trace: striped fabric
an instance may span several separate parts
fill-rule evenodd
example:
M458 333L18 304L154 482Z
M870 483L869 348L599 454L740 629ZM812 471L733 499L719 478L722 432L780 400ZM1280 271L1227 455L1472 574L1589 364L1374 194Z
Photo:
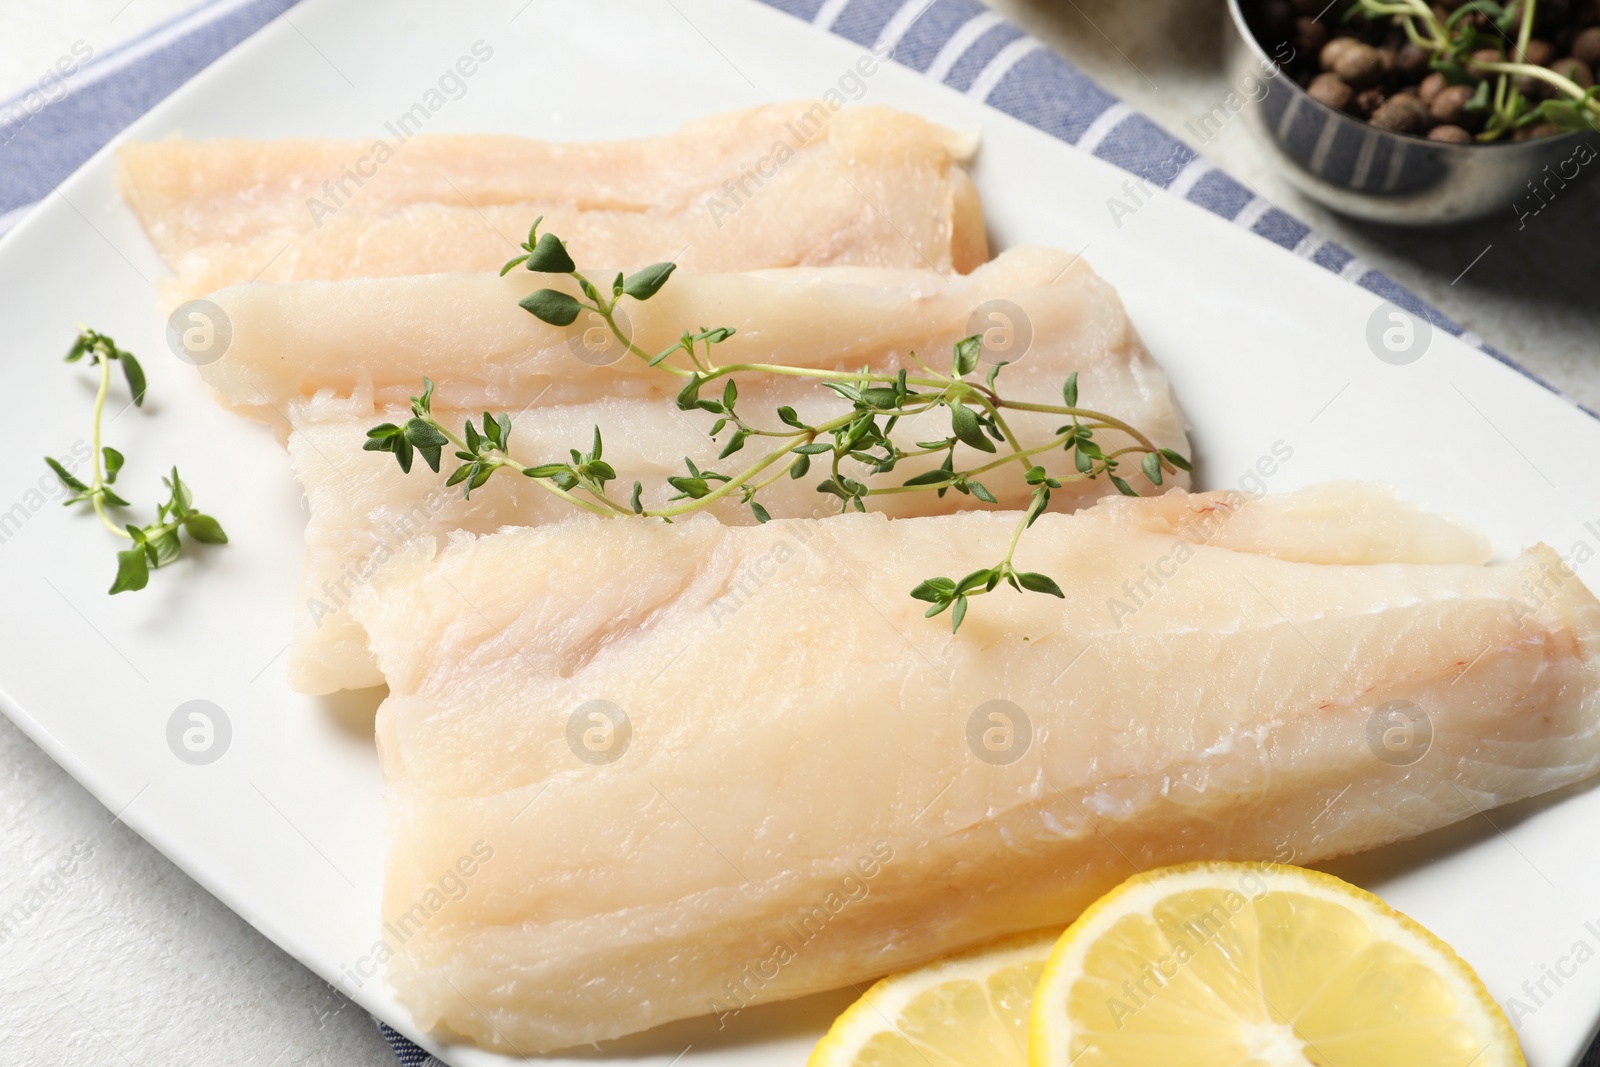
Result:
M1546 386L1553 388L1344 248L1271 205L976 0L762 0L778 10L878 52L1167 190L1264 238L1417 315ZM0 102L0 234L13 225L120 130L229 49L293 6L296 0L209 0L191 11L85 63L48 100L37 92ZM380 1022L380 1026L403 1067L437 1067L437 1061ZM1582 1067L1600 1067L1599 1045L1584 1058Z

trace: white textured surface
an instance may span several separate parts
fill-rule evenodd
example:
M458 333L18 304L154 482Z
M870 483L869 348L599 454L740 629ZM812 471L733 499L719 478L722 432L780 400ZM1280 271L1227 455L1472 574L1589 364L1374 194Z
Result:
M73 68L72 58L101 54L193 6L197 0L5 0L0 37L0 101L39 87L41 79L45 79L44 90L55 92L49 73L61 59L67 60L61 71Z
M0 913L48 894L40 909L0 934L0 1057L8 1066L35 1064L392 1064L368 1018L207 894L128 830L7 722L0 718ZM1212 159L1253 184L1268 200L1315 224L1590 405L1600 404L1600 380L1594 339L1600 305L1579 295L1600 276L1600 244L1592 240L1600 210L1600 183L1592 181L1517 232L1509 212L1487 232L1475 229L1446 235L1401 235L1337 220L1305 202L1274 176L1241 125L1205 147ZM1042 36L1106 85L1175 130L1226 90L1219 60L1221 4L1188 0L992 0L994 6ZM186 6L179 0L136 0L110 22L122 0L7 0L0 37L0 97L24 89L76 39L90 41L98 52ZM77 846L79 862L53 893L50 871ZM1458 283L1450 282L1491 242L1494 248Z
M0 1044L0 1061L9 1067L123 1065L378 1065L395 1063L369 1016L263 937L122 824L4 718L0 718Z
M368 1016L235 915L127 828L4 718L0 716L0 1059L7 1067L121 1065L390 1065L396 1062ZM5 0L0 25L0 100L25 92L75 44L100 54L195 5L193 0Z

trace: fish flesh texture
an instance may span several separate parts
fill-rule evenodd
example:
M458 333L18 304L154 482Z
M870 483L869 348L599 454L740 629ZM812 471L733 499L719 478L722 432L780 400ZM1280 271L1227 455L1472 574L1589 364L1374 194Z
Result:
M1015 515L991 512L893 520L869 514L744 526L581 520L408 545L354 599L391 690L376 719L392 827L383 910L390 982L422 1027L507 1051L541 1052L619 1036L670 1021L851 984L1010 932L1062 924L1133 871L1199 858L1312 862L1393 842L1592 775L1600 764L1600 603L1546 545L1494 564L1482 537L1368 485L1342 484L1258 498L1227 492L1106 500L1074 515L1043 515L1017 548L1017 566L1054 576L1066 598L1001 589L976 601L957 636L906 593L920 579L993 565L1006 551ZM476 873L458 901L436 900L438 879L471 855Z
M833 107L813 100L768 105L700 119L666 135L619 141L555 143L507 135L420 135L372 140L169 140L129 143L118 151L119 186L174 276L162 284L167 306L251 279L284 281L498 270L538 216L591 262L646 263L674 259L688 269L716 273L766 267L844 264L966 272L988 258L981 203L964 166L976 151L976 139L886 107Z
M332 340L325 331L300 328L309 310L265 312L235 313L235 346L215 368L234 360L244 344L262 368L281 366L266 354L278 351L312 368L278 379L283 413L291 423L288 450L308 503L307 551L288 662L290 683L300 692L321 693L382 683L362 632L345 608L350 595L383 560L412 538L547 522L574 514L574 507L515 474L500 473L467 500L442 477L418 470L405 476L388 455L360 451L368 428L382 421L404 422L403 409L375 405L374 389L390 400L417 390L424 372L440 378L435 416L458 432L473 410L446 407L465 398L512 413L511 454L525 466L566 459L570 448L586 449L597 426L625 497L633 480L644 482L649 507L665 502L667 475L687 473L683 459L731 475L759 459L758 438L730 460L717 459L722 446L707 437L714 415L679 411L671 401L678 380L632 356L610 367L593 367L572 355L559 331L523 312L500 278L447 278L330 284L329 288L397 288L428 295L435 321L368 349L359 330ZM717 358L781 358L798 363L895 369L912 348L943 366L984 300L1004 299L1028 319L1033 338L997 381L1006 398L1059 406L1065 377L1078 371L1079 403L1138 427L1158 445L1189 454L1183 418L1164 373L1148 355L1111 288L1065 254L1039 249L1008 253L965 279L894 275L900 288L873 287L883 272L831 269L675 279L644 307L659 323L720 322L746 299L761 301ZM814 381L766 375L742 378L739 411L758 425L779 426L776 408L788 404L813 425L849 410L843 400ZM762 492L762 504L777 518L823 515L831 498L815 491L822 473L797 481L783 478ZM874 497L869 506L895 517L953 511L976 503L960 493L922 492ZM1000 506L1023 507L1030 491L1018 465L1005 465L982 478ZM1105 478L1067 483L1051 497L1053 510L1073 510L1114 489ZM1059 415L1008 411L1007 420L1022 441L1047 441L1063 421ZM928 414L905 424L905 442L948 435L948 416ZM937 466L941 456L908 459L871 484L892 485ZM357 313L372 326L411 303L398 294ZM730 499L715 510L724 522L752 522L747 506ZM987 459L963 443L956 448L957 467L968 469ZM1103 430L1096 437L1108 451L1132 441L1120 431ZM242 309L261 288L302 292L316 285L239 288ZM482 335L482 322L509 317L496 336ZM299 399L298 389L331 384L327 395ZM458 342L453 324L481 331L474 341ZM846 459L844 473L865 480L866 466ZM506 350L515 344L538 347L534 355L511 357ZM532 368L523 377L505 369L515 358ZM364 369L336 370L341 352ZM1189 476L1177 471L1165 483L1186 488ZM469 304L440 289L478 294ZM234 377L228 394L249 398ZM830 308L826 321L817 321L816 307ZM1129 482L1153 492L1140 474ZM679 285L677 305L664 303Z
M290 404L324 393L345 398L369 390L375 405L404 406L428 375L437 382L436 405L463 410L518 410L526 406L589 402L603 396L655 396L674 381L662 370L608 348L600 316L589 313L565 328L548 325L518 306L519 299L542 287L578 290L569 278L517 270L507 276L454 274L323 282L243 284L212 295L230 324L231 338L219 358L198 367L203 378L233 411L286 428ZM1114 289L1075 254L1040 246L1010 249L967 276L855 267L793 268L726 274L677 274L648 302L622 301L625 330L638 347L653 354L673 344L687 328L732 327L738 332L712 350L716 362L774 362L839 370L917 368L912 353L947 371L955 342L977 332L992 336L994 359L1009 359L1001 386L1008 391L1029 387L1030 378L1055 375L1049 393L1058 400L1064 374L1118 373L1142 390L1163 393L1169 389L1163 372L1148 356ZM600 269L589 276L607 280L614 272Z

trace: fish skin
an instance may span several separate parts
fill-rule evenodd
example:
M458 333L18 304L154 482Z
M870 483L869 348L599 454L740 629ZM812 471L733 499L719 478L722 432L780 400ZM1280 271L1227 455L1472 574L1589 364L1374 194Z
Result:
M1013 516L991 512L889 521L873 514L735 528L704 519L675 525L585 520L406 548L355 599L392 690L376 721L392 821L384 919L407 924L388 978L421 1027L495 1048L543 1052L856 982L1013 931L1062 924L1133 870L1193 859L1315 861L1411 837L1489 808L1589 777L1600 763L1600 604L1548 546L1485 567L1483 539L1368 486L1348 485L1254 499L1226 493L1107 500L1073 516L1043 515L1017 551L1018 566L1054 575L1067 599L1002 590L976 602L958 637L905 594L917 579L987 565L1004 552ZM1015 700L1032 720L1032 744L1009 766L980 761L968 747L969 716L991 699ZM632 740L614 763L583 762L566 741L570 713L593 698L626 708ZM1389 701L1411 701L1431 717L1432 747L1407 767L1379 757L1368 724ZM416 912L416 901L476 842L493 850L460 901ZM1183 555L1136 612L1114 617L1124 580ZM765 559L758 581L739 579Z
M365 342L359 329L299 327L322 319L304 305L233 304L235 347L206 373L237 358L268 370L288 365L303 389L336 373L333 392L348 389L351 395L304 398L282 378L267 414L289 417L289 457L307 496L310 518L289 668L290 685L308 694L378 685L382 679L345 604L377 560L412 538L551 521L569 516L575 509L512 473L497 474L467 502L438 475L419 469L403 476L390 456L361 451L366 429L381 421L404 422L402 409L375 406L374 389L390 400L416 391L424 372L439 378L435 415L454 431L485 407L513 414L512 455L525 466L565 459L569 448L588 449L593 426L602 430L619 500L641 479L651 507L664 503L666 475L684 473L682 458L730 474L760 457L760 438L726 461L706 434L715 416L672 406L677 380L631 356L610 368L593 368L573 356L560 332L523 313L501 279L448 278L334 285L405 290L406 296L380 302L400 315L416 293L443 306L418 333L436 342ZM1189 455L1184 419L1162 370L1148 355L1113 291L1080 260L1050 249L1010 251L966 278L947 281L930 274L836 268L675 279L644 307L671 337L678 323L720 321L721 309L779 292L718 351L719 361L774 358L815 365L842 351L834 366L896 368L908 349L941 354L928 362L947 367L952 345L968 330L973 309L992 299L1010 300L1030 317L1035 338L1025 355L1003 369L997 383L1007 399L1059 406L1067 374L1079 372L1079 403L1137 426L1158 445ZM788 404L813 423L846 410L843 401L815 382L762 374L741 377L739 411L759 425L778 425L775 408ZM511 342L486 335L459 344L447 323L489 321L507 336L535 338L541 370L532 376L480 387L470 379L492 382ZM775 518L811 516L833 499L817 493L821 462L804 481L782 480L763 492L762 503ZM869 507L896 516L949 512L975 504L969 496L925 492L873 498ZM1024 507L1029 494L1020 467L1006 465L981 479L1003 507ZM1021 440L1047 441L1064 420L1058 415L1008 411L1008 423ZM1065 484L1051 499L1055 510L1073 510L1114 489L1104 478ZM893 485L939 464L936 456L905 461L874 484ZM715 510L724 522L751 522L749 508L733 499ZM929 417L908 440L924 440L948 433L948 422ZM955 454L958 468L971 468L988 459L962 443ZM369 371L334 370L337 359L353 351ZM1108 451L1133 440L1107 429L1096 436ZM257 393L234 374L227 389L245 400ZM483 400L491 387L498 402L451 410L451 401ZM503 354L498 361L477 361L474 343ZM1188 487L1189 475L1169 472L1164 484ZM1127 478L1139 491L1157 491L1137 472ZM816 322L817 299L832 309L826 325ZM360 312L367 326L382 312ZM473 293L467 305L448 294Z
M967 272L989 257L980 201L963 164L971 160L976 140L891 108L864 106L834 112L816 101L793 101L703 118L666 135L620 141L550 142L506 135L416 135L401 143L324 140L131 142L117 151L121 192L175 276L162 282L167 307L248 280L291 281L499 270L537 217L591 261L644 264L673 258L692 271L723 272L766 267L845 264Z

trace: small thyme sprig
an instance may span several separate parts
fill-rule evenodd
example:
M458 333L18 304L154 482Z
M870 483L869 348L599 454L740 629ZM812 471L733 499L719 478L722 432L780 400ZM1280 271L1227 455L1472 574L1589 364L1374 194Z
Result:
M63 504L89 502L101 522L112 534L132 542L132 546L117 553L118 569L109 593L141 590L148 584L149 571L181 556L180 528L198 543L225 544L228 538L215 518L195 510L188 485L182 481L175 466L163 481L169 497L157 505L155 521L143 526L116 522L109 509L130 506L111 488L125 463L124 454L101 443L103 414L111 383L111 364L120 364L134 405L142 407L147 385L141 366L132 354L120 349L110 337L82 327L64 361L74 364L87 356L91 366L99 367L99 380L92 413L92 478L87 484L50 456L44 460L64 486L74 492Z
M674 493L661 508L642 506L643 483L635 480L626 503L612 496L607 486L618 476L605 460L598 426L589 452L570 451L570 460L524 466L509 457L510 418L485 412L478 426L470 418L458 436L433 416L434 382L426 378L406 424L384 423L369 430L364 449L391 453L408 473L417 453L437 473L447 445L461 463L447 478L468 496L502 468L511 468L580 509L605 517L639 516L669 522L735 495L760 523L772 520L757 494L782 478L806 478L814 461L829 465L816 491L838 499L840 511L865 511L868 496L931 491L942 497L951 489L989 505L999 503L979 477L1012 463L1019 465L1033 491L1002 561L959 580L930 577L910 593L930 605L928 618L951 609L952 633L960 629L970 597L994 591L1003 582L1017 590L1064 596L1056 582L1046 575L1017 570L1012 561L1022 534L1048 506L1051 489L1104 475L1122 495L1139 495L1117 470L1132 457L1148 483L1160 487L1165 474L1191 468L1184 457L1109 414L1078 406L1076 372L1063 382L1061 406L1006 400L995 383L1005 363L996 363L981 382L972 379L982 351L981 336L968 337L955 344L950 373L936 372L912 354L923 372L839 371L771 363L715 363L712 350L736 332L728 326L685 333L658 354L641 350L618 324L616 312L622 299L648 300L666 284L676 265L662 262L612 280L609 297L579 272L559 237L539 233L537 219L520 256L504 265L501 276L520 265L531 271L571 276L586 300L552 289L541 289L520 300L520 306L551 326L567 327L586 311L597 313L626 352L682 380L675 402L682 411L704 411L717 417L707 433L715 441L728 432L718 460L729 459L755 440L768 439L773 446L741 469L725 472L703 468L686 456L684 473L666 478ZM850 404L848 413L811 425L787 405L776 408L777 424L754 423L740 410L736 374L812 378ZM900 421L939 408L948 410L950 434L905 448L892 437ZM1006 409L1053 414L1069 419L1046 441L1026 446L1016 438L1003 413ZM894 485L869 485L867 479L892 472L903 459L942 455L940 466ZM1053 475L1037 461L1055 450L1072 455L1072 471ZM995 457L958 471L954 459L958 443ZM1135 442L1106 452L1094 437L1097 430L1119 430ZM841 467L847 459L867 468L856 478ZM701 395L721 379L718 399Z
M1357 0L1345 17L1391 18L1403 28L1409 40L1431 54L1430 66L1454 84L1476 85L1474 95L1466 106L1470 111L1489 114L1478 140L1493 141L1517 129L1543 122L1565 130L1600 129L1600 85L1585 88L1553 69L1523 61L1532 36L1537 0L1521 0L1503 5L1493 0L1471 0L1441 19L1437 11L1424 0ZM1557 90L1565 99L1535 103L1517 88L1518 76L1541 81ZM1509 62L1474 58L1472 53L1486 47L1500 48L1502 41L1510 41L1513 30L1517 34ZM1484 34L1468 16L1483 14L1495 30L1495 35Z

